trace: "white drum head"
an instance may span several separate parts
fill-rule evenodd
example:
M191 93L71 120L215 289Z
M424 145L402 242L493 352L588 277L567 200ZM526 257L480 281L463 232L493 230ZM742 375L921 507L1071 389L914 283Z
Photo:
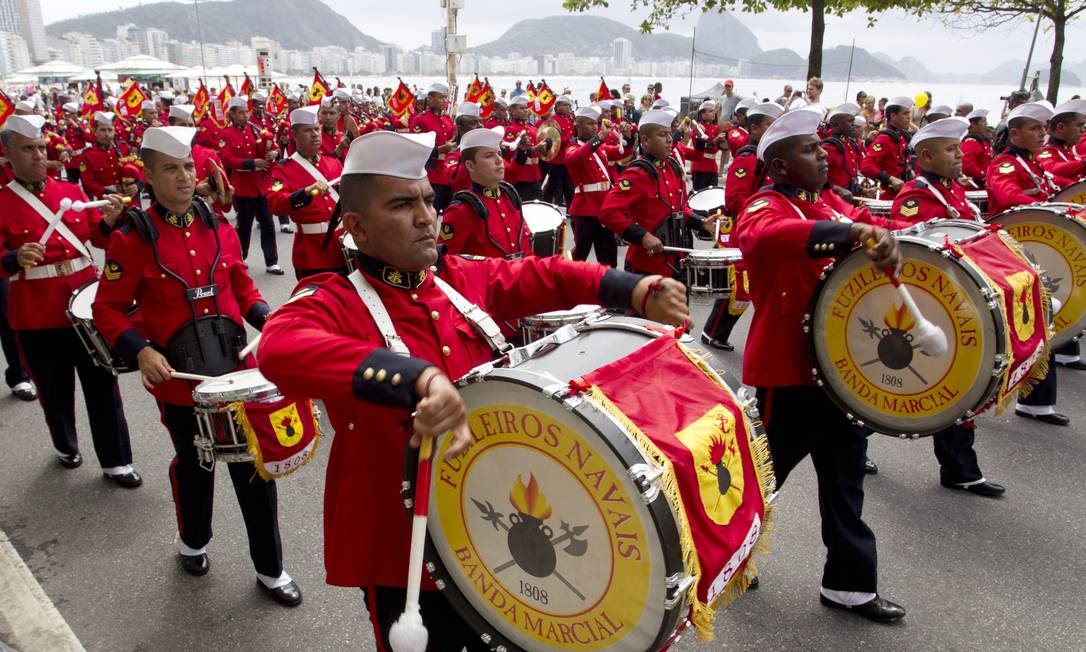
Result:
M702 189L690 195L688 200L688 204L691 210L700 213L708 214L719 209L723 209L725 202L725 189L720 187L713 186Z
M89 321L93 319L92 308L93 303L96 297L96 293L99 286L99 281L94 281L75 291L69 302L69 310L73 317L80 319Z
M564 216L558 208L551 204L538 201L530 201L522 204L522 214L526 225L532 234L557 230L564 222Z
M548 312L521 318L521 321L530 324L557 324L562 325L572 323L576 323L591 316L603 312L602 306L591 304L582 304L568 310L561 310Z
M263 376L258 369L246 369L223 375L212 380L201 382L193 391L194 401L198 404L210 404L228 401L237 401L258 400L266 397L270 394L278 394L277 387Z

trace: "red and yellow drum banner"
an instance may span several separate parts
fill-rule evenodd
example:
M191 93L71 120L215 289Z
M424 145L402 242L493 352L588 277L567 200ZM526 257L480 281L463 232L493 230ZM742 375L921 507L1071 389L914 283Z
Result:
M273 402L252 402L234 405L239 425L247 436L249 453L253 456L257 472L267 482L291 473L311 459L315 454L320 433L312 401L287 398L283 398Z
M999 237L977 238L957 248L963 256L976 265L1000 293L999 304L1007 326L1006 330L1007 370L1002 381L997 402L997 410L1001 410L1019 389L1025 396L1048 371L1048 354L1050 307L1048 296L1038 273L1029 262L1019 244L1003 232L997 232Z
M774 484L772 468L764 435L752 437L751 423L733 395L696 353L682 346L674 337L665 335L618 361L602 367L571 383L574 388L586 393L629 428L642 451L669 472L662 475L660 490L682 509L677 518L688 573L698 578L688 593L692 621L702 640L712 639L713 609L727 604L743 593L757 572L750 558L754 551L761 552L766 543L758 543L768 529L771 512L765 498Z

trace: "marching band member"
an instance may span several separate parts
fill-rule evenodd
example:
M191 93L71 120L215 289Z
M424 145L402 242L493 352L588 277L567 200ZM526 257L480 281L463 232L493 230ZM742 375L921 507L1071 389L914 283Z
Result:
M860 163L856 150L852 145L858 132L855 119L860 111L859 105L851 102L847 102L830 111L826 120L831 134L821 141L827 153L828 175L828 183L849 193L856 196L860 195L861 189L859 181L860 171L859 167Z
M993 156L993 149L987 121L988 109L977 109L967 113L966 118L969 122L969 130L961 144L963 156L962 166L963 174L971 179L976 187L984 189L986 172Z
M410 533L400 490L406 448L424 438L451 432L450 456L457 456L472 443L463 402L451 380L492 359L491 348L475 328L489 328L490 317L455 307L462 297L499 319L514 319L527 313L567 308L583 302L623 308L644 306L649 317L677 325L687 318L682 284L656 277L642 278L593 264L567 261L559 256L512 261L442 255L438 247L434 195L425 170L435 142L434 135L376 132L357 138L348 151L341 188L342 219L359 248L357 271L348 278L331 274L308 278L268 322L258 349L261 371L286 393L321 398L336 432L329 458L325 492L325 563L329 585L362 588L379 650L389 650L388 631L404 607ZM420 610L432 645L442 649L488 649L448 604L429 578L424 576Z
M979 216L966 198L964 190L957 180L962 174L962 153L959 144L971 125L965 118L954 117L930 121L913 136L909 145L916 153L920 176L906 183L894 199L890 218L901 228L935 219L946 219L979 221ZM940 482L944 487L968 491L975 494L991 497L1002 495L1006 490L1003 486L987 480L980 468L974 445L975 423L969 420L936 433L932 438L935 455L940 464Z
M321 154L341 159L351 141L346 134L340 131L339 126L341 119L341 110L331 98L324 98L319 105L319 129L321 141L320 150Z
M414 133L436 133L436 143L432 158L427 167L428 177L436 195L435 207L438 212L442 211L448 206L452 196L452 190L445 171L445 162L447 154L458 147L454 139L456 131L453 120L446 112L449 99L449 87L441 83L434 83L427 90L425 97L426 109L412 117L410 130Z
M528 122L530 112L528 108L529 101L526 95L519 95L511 100L509 110L513 122L505 128L505 139L511 146L515 144L515 155L511 162L505 179L514 186L522 199L528 201L539 199L541 195L542 172L539 163L539 154L547 148L547 142L536 143L537 133L536 127Z
M346 262L339 246L323 246L331 216L335 211L339 195L329 183L341 177L342 164L336 156L324 152L321 145L322 124L318 124L318 112L323 113L327 111L326 107L309 106L293 110L290 117L294 153L273 169L271 174L272 184L268 197L269 207L274 214L288 215L297 225L292 252L292 262L297 279L325 272L337 272L346 270ZM342 233L336 232L335 245Z
M129 208L127 223L111 235L100 287L93 307L94 321L120 357L138 364L144 386L155 398L176 452L169 471L178 521L178 550L183 570L198 577L209 572L207 548L211 538L214 473L201 468L194 440L198 430L192 399L193 382L170 378L174 370L215 377L249 365L237 360L246 338L242 318L260 330L270 310L246 271L235 230L217 218L204 201L195 197L196 173L190 146L197 130L185 127L165 127L146 130L141 151L148 182L154 190L155 203L146 211ZM260 479L251 461L227 464L243 517L259 586L281 605L295 606L303 600L299 587L283 569L275 483ZM139 307L143 324L136 325L129 315L133 301Z
M1049 135L1047 143L1035 156L1037 164L1044 170L1052 175L1057 186L1064 188L1082 179L1086 174L1086 159L1079 158L1074 152L1074 147L1079 141L1086 125L1086 100L1071 100L1056 107L1048 124L1047 131Z
M494 99L491 118L485 121L483 126L489 129L497 126L501 126L507 129L511 126L511 122L509 118L509 106L507 101L502 96Z
M823 113L804 109L784 113L762 136L757 150L774 186L751 197L739 218L738 243L753 280L751 291L755 310L744 354L743 383L755 386L759 411L765 425L779 488L785 482L791 470L809 454L816 469L823 538L828 553L820 589L820 602L829 607L848 610L871 620L889 622L903 618L906 610L877 593L876 544L874 534L862 519L864 464L867 441L864 435L813 381L806 337L801 326L808 302L828 258L845 254L857 244L875 241L867 253L878 267L897 267L901 260L899 248L890 233L881 228L841 220L839 214L824 203L819 194L827 180L826 154L816 133Z
M116 377L112 372L96 365L65 313L73 292L97 278L92 256L85 242L104 247L123 205L118 195L107 196L111 204L103 210L58 211L62 200L81 201L88 199L76 185L49 178L46 174L46 143L42 131L45 119L40 116L9 116L0 137L15 179L0 190L0 266L3 276L11 279L7 318L19 345L26 368L37 386L40 403L60 464L70 470L83 464L77 438L74 405L74 376L78 375L87 408L95 452L107 478L128 489L140 486L143 480L133 468L129 433Z
M462 165L460 148L447 152L445 161L446 175L453 193L467 190L471 185L471 177L466 167ZM482 127L480 104L472 102L463 102L458 106L455 120L456 134L456 142L460 143L465 133Z
M575 116L575 140L566 146L565 160L567 169L574 186L573 196L567 211L572 221L574 239L573 260L585 261L594 247L597 262L613 267L617 267L617 247L613 233L603 226L599 219L600 210L612 186L608 161L618 161L625 156L624 151L617 146L604 144L605 139L616 132L618 124L613 122L607 134L599 134L601 112L596 106L587 106L577 109Z
M692 147L689 151L689 159L691 167L692 189L696 191L706 187L717 185L719 173L717 157L722 145L727 146L726 137L719 133L719 126L717 122L716 103L711 100L706 100L699 105L697 118L692 133Z
M553 113L547 118L558 126L560 133L559 146L555 155L547 164L546 182L543 187L542 194L542 200L555 205L568 206L573 198L574 189L570 180L565 159L565 148L572 140L574 133L574 118L571 98L567 95L561 95L555 101Z
M121 168L135 156L131 151L127 143L117 143L115 139L114 113L95 112L93 119L95 142L83 152L80 164L80 177L84 190L93 199L103 198L106 194L119 192L120 188Z
M81 156L93 139L93 135L85 127L79 117L80 105L75 102L67 102L62 105L62 119L58 127L58 131L70 147L70 156L65 165L68 182L79 183L80 179L80 168Z
M727 147L730 156L734 158L739 150L748 144L750 139L747 119L749 110L758 104L757 100L752 98L744 98L738 102L735 109L733 119L733 126L727 133Z
M910 124L910 113L914 103L912 99L907 97L896 97L888 102L884 110L886 128L879 132L868 148L860 166L861 171L866 177L878 181L883 191L894 195L912 175L912 171L909 167L907 151L909 136L907 129Z

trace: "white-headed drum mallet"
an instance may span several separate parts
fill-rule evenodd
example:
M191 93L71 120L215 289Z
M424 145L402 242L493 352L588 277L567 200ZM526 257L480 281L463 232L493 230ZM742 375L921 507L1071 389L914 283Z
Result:
M916 333L915 340L922 352L929 356L937 357L946 353L948 349L948 340L942 329L924 317L919 309L906 285L902 282L893 269L887 268L883 271L890 279L916 324ZM868 239L866 244L870 248L876 244L873 239Z
M428 641L428 632L422 620L418 602L420 591L426 533L431 472L431 457L433 449L433 437L423 437L420 446L415 487L407 593L404 611L390 629L389 639L393 652L425 652Z

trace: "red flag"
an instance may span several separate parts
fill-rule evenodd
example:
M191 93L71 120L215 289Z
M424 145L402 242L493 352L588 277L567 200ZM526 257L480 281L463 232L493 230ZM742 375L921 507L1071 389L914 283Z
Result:
M328 83L323 78L316 67L313 67L314 79L309 92L309 105L319 104L324 97L329 94L330 90Z
M257 90L255 86L247 73L244 73L244 79L239 92L249 98L248 106L251 111L252 106L252 95Z
M227 123L226 110L228 102L235 94L234 90L228 81L227 84L217 96L211 105L210 116L213 123L216 127L221 128L225 127Z
M15 104L7 94L0 90L0 126L2 126L8 117L14 113L15 108Z
M482 84L481 84L477 74L476 73L473 80L468 87L465 93L465 101L478 103L483 90Z
M130 120L140 117L143 102L148 98L137 82L132 84L121 95L117 104L117 110L120 116L125 119Z
M285 95L278 86L277 84L274 84L268 96L265 106L266 111L274 115L279 115L284 111L287 103L287 99Z
M492 116L495 99L495 95L488 79L484 78L484 82L477 101L481 108L481 118L486 119Z
M195 124L199 125L207 113L210 100L209 94L201 78L198 90L193 96L192 101L194 107L193 118Z
M534 101L537 95L537 90L532 80L530 80L525 90L525 93L529 101Z
M539 86L535 100L531 108L537 116L544 116L551 110L555 103L557 98L546 83L545 80L541 80L541 85Z
M83 94L83 105L81 115L85 117L91 115L97 111L105 110L104 95L101 84L101 78L96 73L96 81L89 83Z
M605 82L603 77L601 76L600 86L597 91L596 102L599 102L603 100L611 100L611 94Z
M299 400L285 397L272 403L246 402L243 408L237 410L238 421L247 436L249 453L253 456L257 472L264 480L271 480L291 473L311 459L315 453L320 433L311 400Z
M401 79L398 86L388 100L388 106L390 111L395 115L401 117L408 116L414 111L415 105L415 96Z

